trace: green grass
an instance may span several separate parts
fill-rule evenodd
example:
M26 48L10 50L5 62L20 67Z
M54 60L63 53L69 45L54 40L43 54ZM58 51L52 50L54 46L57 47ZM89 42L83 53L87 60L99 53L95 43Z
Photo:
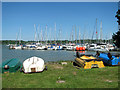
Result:
M2 87L5 88L118 88L118 66L112 67L106 66L108 67L103 68L99 68L85 69L81 68L77 69L75 66L74 68L72 62L68 61L68 64L66 65L61 65L60 62L55 64L53 63L47 63L48 70L46 71L41 72L43 73L38 73L26 74L19 72L19 71L15 73L10 73L2 74ZM63 83L57 83L58 80L62 80L66 82Z

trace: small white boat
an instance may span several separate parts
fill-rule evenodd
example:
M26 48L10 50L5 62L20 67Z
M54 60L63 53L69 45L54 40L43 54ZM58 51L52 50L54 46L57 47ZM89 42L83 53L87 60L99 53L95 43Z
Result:
M39 50L43 50L42 46L37 46L37 48L35 49Z
M88 47L88 51L94 51L94 50L97 46L97 44L90 44Z
M66 50L71 51L75 50L74 49L74 46L67 46Z
M34 57L36 56L29 58L24 61L23 64L23 72L26 73L38 72L42 72L45 68L46 69L44 64L44 60L42 58Z
M23 46L22 49L24 50L29 49L25 46Z
M109 50L110 51L114 50L116 48L111 44L107 44L107 47Z
M97 48L92 51L101 51L102 52L109 51L108 48L97 47Z
M57 46L57 50L62 50L64 48L61 46Z
M9 48L10 49L14 49L14 45L10 45Z
M67 47L66 45L62 45L64 51L65 49L66 51Z
M48 48L48 46L46 45L44 45L42 46L43 50L47 50Z
M14 49L22 49L22 45L17 45L19 46L14 46Z
M35 50L37 46L34 44L28 44L26 45L27 49L34 50Z
M53 50L55 48L51 47L48 47L47 50Z
M53 49L51 50L57 50L57 46L53 46Z
M107 45L102 44L100 45L94 44L90 44L89 49L88 47L88 51L104 51L102 52L106 51L110 51L109 50L106 46Z

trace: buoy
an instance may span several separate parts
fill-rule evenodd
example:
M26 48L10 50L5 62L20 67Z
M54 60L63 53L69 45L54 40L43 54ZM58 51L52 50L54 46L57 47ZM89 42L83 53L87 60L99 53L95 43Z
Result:
M76 51L79 51L79 47L76 47Z
M78 51L81 53L82 53L82 51Z
M82 50L85 51L85 47L82 47Z
M83 48L81 47L79 47L79 49L81 52Z

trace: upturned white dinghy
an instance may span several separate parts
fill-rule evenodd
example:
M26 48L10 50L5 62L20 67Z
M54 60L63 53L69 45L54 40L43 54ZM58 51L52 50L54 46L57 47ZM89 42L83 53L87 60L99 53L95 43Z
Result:
M34 57L29 58L24 61L23 64L23 72L26 73L39 72L41 72L45 69L47 69L47 67L45 67L44 62L44 60L40 58L34 56Z

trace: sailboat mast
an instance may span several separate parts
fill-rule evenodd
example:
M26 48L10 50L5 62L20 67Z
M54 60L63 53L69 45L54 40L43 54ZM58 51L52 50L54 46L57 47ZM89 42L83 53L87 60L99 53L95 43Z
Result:
M75 35L76 45L77 43L77 36L76 25L75 26Z
M106 34L106 45L108 43L107 40L108 40L108 36L107 35L109 34Z
M68 44L67 40L68 38L67 39L68 33L66 31L66 44Z
M112 36L111 38L112 35L110 31L110 37L109 35L110 39L109 37L109 42L111 45Z
M34 41L36 41L36 27L34 23L35 34L34 37Z
M60 26L60 44L62 44L61 36L62 28L60 24Z
M47 44L47 24L46 26L46 46Z
M100 31L100 44L102 41L102 22L101 20Z
M96 21L96 44L98 40L98 36L97 27L97 18Z
M18 36L16 32L16 43L17 45Z
M83 44L85 44L85 29L84 27L83 39Z
M73 25L72 27L72 44L73 42Z
M56 45L56 22L55 24L55 35L54 40Z
M96 25L94 25L94 27L92 35L92 39L93 41L94 34L95 30L94 32L95 28ZM92 42L91 41L91 43L92 43Z
M59 43L60 41L60 28L59 30Z
M42 31L42 26L41 28L41 45L43 40Z
M69 41L71 42L72 31L70 34Z
M20 29L20 37L19 44L21 44L21 26Z
M81 44L81 41L80 38L81 40L80 35L80 26L79 28L79 44Z
M50 45L51 43L51 27L50 29Z
M60 39L61 43L59 44L62 44L62 36L61 38L62 32L62 26L60 24Z
M39 37L39 29L40 25L38 25L38 31L37 29L38 37L38 44L40 40Z

